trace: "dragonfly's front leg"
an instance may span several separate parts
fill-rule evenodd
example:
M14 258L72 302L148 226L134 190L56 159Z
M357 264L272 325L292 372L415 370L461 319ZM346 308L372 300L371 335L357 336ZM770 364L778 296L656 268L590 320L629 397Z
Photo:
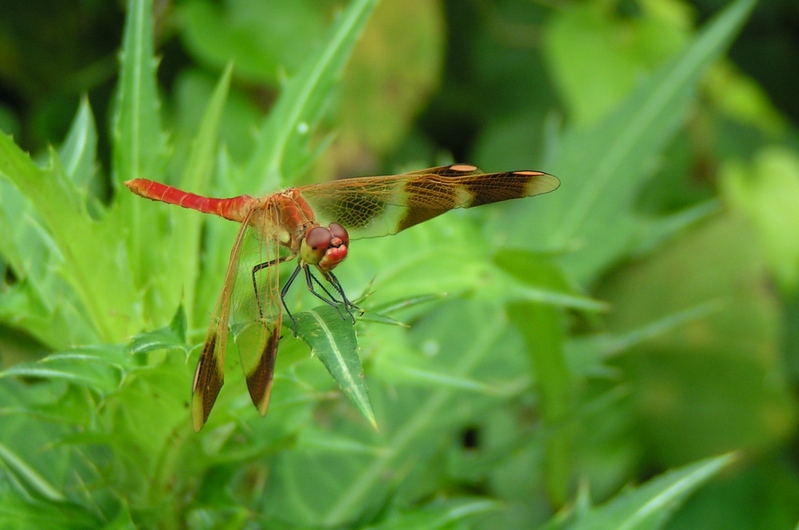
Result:
M309 290L312 294L332 307L336 308L342 318L345 316L340 311L339 304L342 303L333 296L325 287L312 273L309 267L306 267L306 283ZM318 293L314 288L313 284L314 282L324 291L328 298L326 298ZM345 308L346 306L346 297L345 299Z
M281 258L276 258L267 262L261 263L254 266L252 270L251 277L257 306L260 318L264 319L263 309L260 300L256 277L256 273L261 270L281 263L291 258L293 256L285 256ZM292 281L298 272L296 270L292 277ZM281 293L281 300L283 300L283 293ZM285 308L285 302L283 302L284 306ZM288 312L287 307L286 310Z
M306 271L306 282L310 291L316 296L320 298L324 301L329 304L331 303L335 305L343 303L334 297L327 289L310 270L309 267ZM316 285L320 287L328 297L327 299L321 298L314 290L311 281L316 283Z
M331 271L323 272L323 275L328 282L332 285L341 296L345 309L355 323L355 317L352 312L353 309L361 313L361 309L348 299L338 279ZM321 286L322 285L317 279L317 283ZM335 300L335 298L331 296L331 298Z

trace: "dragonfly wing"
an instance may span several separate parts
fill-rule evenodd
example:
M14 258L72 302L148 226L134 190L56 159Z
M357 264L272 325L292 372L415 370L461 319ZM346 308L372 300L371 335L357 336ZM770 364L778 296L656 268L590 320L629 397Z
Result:
M261 414L265 415L268 407L282 322L282 305L279 282L280 245L278 238L279 212L274 201L268 201L254 213L253 228L244 243L240 268L240 282L236 289L233 318L236 340L247 385L252 401Z
M512 199L532 196L553 191L560 185L556 177L537 171L528 170L485 174L472 165L457 164L393 176L351 178L303 187L299 190L314 211L320 224L325 224L334 221L345 226L352 239L383 236L396 233L456 208L467 208Z
M224 383L224 368L231 303L231 297L235 287L243 240L248 231L248 224L249 214L247 214L232 248L223 288L213 314L196 370L192 390L192 414L193 426L196 431L200 430L206 422L212 408Z
M278 344L280 337L280 324L279 319L273 323L260 322L256 324L262 328L258 331L259 338L254 345L257 349L248 350L243 347L246 343L246 339L238 340L240 346L240 354L242 358L242 364L245 374L248 389L253 403L262 416L266 414L270 398L273 376ZM254 352L258 356L252 356Z

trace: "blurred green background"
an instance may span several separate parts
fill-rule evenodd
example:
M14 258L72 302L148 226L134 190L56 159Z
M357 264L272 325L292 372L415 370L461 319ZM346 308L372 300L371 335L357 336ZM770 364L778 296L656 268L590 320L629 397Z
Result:
M799 5L794 1L587 0L583 1L481 0L338 1L330 0L0 1L0 321L0 528L581 528L794 528L799 520L799 457L796 422L799 370ZM263 194L280 187L352 176L400 173L455 161L475 164L488 171L536 168L559 176L562 188L547 196L446 215L395 237L356 242L338 273L352 298L369 292L361 306L412 325L406 329L364 319L355 326L379 433L372 430L301 342L284 333L270 414L264 419L250 406L232 351L227 383L204 431L194 434L187 415L191 377L237 227L130 196L120 182L139 175L209 194ZM306 310L310 301L298 292L288 302Z

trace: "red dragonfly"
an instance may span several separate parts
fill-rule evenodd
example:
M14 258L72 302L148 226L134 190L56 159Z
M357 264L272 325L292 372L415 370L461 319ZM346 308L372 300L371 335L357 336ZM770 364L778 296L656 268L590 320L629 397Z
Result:
M352 178L293 188L259 198L246 195L224 199L204 197L146 179L135 179L124 183L132 192L142 197L213 214L242 224L232 248L225 281L207 333L193 382L192 413L194 429L199 431L206 422L223 384L225 353L232 308L243 313L243 320L249 322L247 338L239 349L248 388L253 403L263 416L267 411L286 295L292 283L302 270L309 290L316 296L336 308L342 304L350 316L357 307L348 300L332 270L347 257L350 240L394 234L455 208L465 208L551 192L559 187L559 179L543 172L528 170L485 174L472 165L456 164L392 176ZM281 290L277 265L298 256L297 266ZM312 265L342 299L338 301L312 272ZM249 253L242 248L247 244L256 245L257 250ZM245 274L250 281L236 281L237 277ZM321 288L325 295L316 291L315 286Z

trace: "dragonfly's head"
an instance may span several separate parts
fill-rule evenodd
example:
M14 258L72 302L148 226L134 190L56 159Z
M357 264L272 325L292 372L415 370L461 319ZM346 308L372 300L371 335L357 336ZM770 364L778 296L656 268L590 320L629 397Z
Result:
M308 264L316 265L323 272L330 271L346 258L348 250L349 236L345 228L338 223L331 223L328 227L316 226L307 231L302 241L300 251L300 258Z

